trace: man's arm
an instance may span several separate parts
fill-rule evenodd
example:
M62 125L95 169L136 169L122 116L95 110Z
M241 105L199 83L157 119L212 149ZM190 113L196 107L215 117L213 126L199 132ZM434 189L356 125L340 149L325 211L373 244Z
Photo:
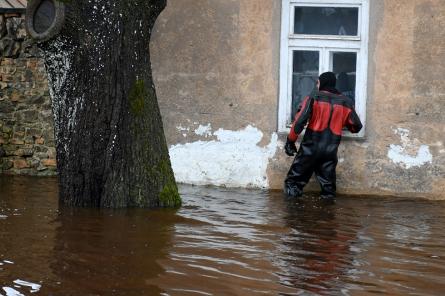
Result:
M314 100L312 97L308 96L307 95L301 104L299 109L296 115L289 134L288 137L288 141L292 142L296 141L299 135L303 130L312 113L312 109Z
M348 130L352 133L358 133L362 128L363 127L359 117L358 116L354 109L352 109L350 113L346 122L346 126Z

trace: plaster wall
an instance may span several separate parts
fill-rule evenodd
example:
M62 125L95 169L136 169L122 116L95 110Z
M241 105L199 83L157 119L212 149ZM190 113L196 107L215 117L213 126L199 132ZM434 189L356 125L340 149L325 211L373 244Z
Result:
M200 184L281 188L282 182L292 160L284 155L282 148L286 134L277 135L279 48L281 0L169 0L167 7L156 24L151 46L153 73L175 173L179 181ZM409 195L445 199L445 149L444 145L445 119L445 30L445 2L440 0L410 0L406 1L372 0L370 6L369 54L366 135L364 139L344 139L339 152L338 183L339 193L372 194ZM248 174L252 176L251 180L242 179ZM308 188L316 189L314 181Z
M171 0L157 22L153 36L151 49L153 73L174 171L178 181L197 184L208 184L249 187L267 187L269 183L266 172L270 158L276 153L277 147L276 121L278 89L278 79L280 11L281 7L278 0L229 0L225 1L213 0Z
M344 191L353 192L425 196L433 198L444 198L445 174L444 133L445 125L445 83L443 75L445 71L445 32L441 29L445 20L445 2L432 0L414 1L371 1L371 16L368 93L366 139L362 142L353 141L342 147L341 157L344 161L339 167L339 185Z

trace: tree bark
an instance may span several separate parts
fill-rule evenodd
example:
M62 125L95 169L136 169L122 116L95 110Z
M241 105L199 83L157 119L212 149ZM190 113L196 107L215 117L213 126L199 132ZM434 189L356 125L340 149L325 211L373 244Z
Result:
M66 204L76 206L121 207L175 207L181 204L172 170L152 76L149 49L150 35L156 19L166 5L166 0L77 0L60 2L53 0L62 14L63 24L58 23L56 35L41 37L40 46L43 50L54 114L57 157L61 200ZM31 28L34 22L29 21L26 25Z

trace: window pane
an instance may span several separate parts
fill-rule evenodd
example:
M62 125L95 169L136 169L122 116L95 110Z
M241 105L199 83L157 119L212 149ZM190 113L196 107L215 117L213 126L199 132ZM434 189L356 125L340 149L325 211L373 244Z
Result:
M292 105L291 116L290 121L292 121L297 111L300 104L305 96L309 95L315 88L319 73L319 51L293 51L293 60L292 83Z
M295 13L294 34L325 35L340 35L357 36L358 28L358 7L309 7L297 6L295 9Z
M332 52L332 63L333 67L332 71L336 74L337 78L337 89L345 95L349 97L355 101L356 74L356 64L357 56L355 52Z

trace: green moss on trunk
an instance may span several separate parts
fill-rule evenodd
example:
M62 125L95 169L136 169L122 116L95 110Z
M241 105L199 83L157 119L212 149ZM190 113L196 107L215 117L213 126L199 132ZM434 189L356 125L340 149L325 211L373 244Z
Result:
M169 159L162 159L155 168L155 174L159 176L159 178L165 180L165 184L159 194L160 202L160 206L165 207L180 207L182 203L174 177L173 172L171 168L171 164Z
M143 137L142 146L146 153L153 153L153 144L164 151L157 160L149 161L142 163L147 179L159 181L158 193L159 199L158 205L161 207L180 207L182 203L175 180L170 160L168 156L168 151L167 147L163 141L159 142L154 138L147 138ZM128 98L130 113L134 116L139 118L134 118L134 124L132 131L138 138L146 132L140 124L140 120L147 116L153 115L151 107L156 97L147 89L143 80L135 80L130 90ZM132 199L138 202L142 200L141 193L136 187L132 192ZM157 158L154 154L152 157Z
M170 182L165 185L159 195L160 205L160 206L165 207L180 207L182 203L181 197L180 197L177 186L174 182Z
M145 85L143 80L136 80L133 86L130 91L129 96L130 110L132 114L136 116L140 116L144 114L145 101L148 95L148 93L146 89L145 90Z

